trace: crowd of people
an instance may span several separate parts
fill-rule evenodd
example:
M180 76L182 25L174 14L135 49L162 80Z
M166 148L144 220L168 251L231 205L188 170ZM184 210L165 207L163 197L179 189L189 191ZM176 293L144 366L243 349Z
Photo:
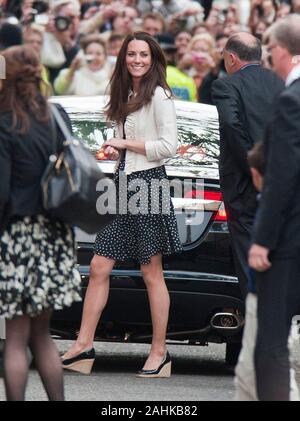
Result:
M0 35L0 49L22 43L30 45L39 52L43 69L43 80L48 84L49 92L53 95L100 95L108 92L108 81L114 69L117 55L126 36L134 31L142 30L157 38L167 57L167 81L176 97L186 100L212 104L211 85L215 79L224 76L225 72L222 50L229 36L240 31L246 31L261 39L266 30L275 20L288 14L300 12L300 0L243 0L243 2L231 2L220 0L100 0L96 1L82 0L16 0L10 1L2 0ZM267 53L263 50L263 60L266 67L270 67ZM248 14L244 14L245 2L248 6Z
M227 213L236 269L242 295L246 300L246 323L242 350L236 370L237 399L258 400L281 400L298 399L298 393L289 364L288 338L292 315L300 312L299 254L300 246L300 200L299 196L300 138L300 1L251 0L248 21L242 24L236 4L221 9L219 2L178 0L148 1L93 1L61 0L39 1L2 1L0 35L1 53L6 62L6 78L0 82L0 162L2 183L0 189L0 314L6 318L7 335L4 356L4 375L7 399L24 400L28 372L27 345L31 349L50 400L64 400L62 367L89 374L95 357L93 342L96 326L108 299L109 276L116 260L136 259L139 263L149 297L153 331L150 353L138 376L147 378L171 376L171 359L165 345L170 301L164 278L162 263L163 255L178 253L182 250L169 190L167 196L150 191L147 200L142 200L137 214L119 212L113 222L99 232L96 238L81 326L77 340L60 359L49 333L50 313L80 300L80 278L76 269L74 235L70 226L52 218L44 211L40 183L53 147L51 111L46 100L49 94L90 95L111 93L105 114L108 120L117 124L115 137L105 142L104 149L110 159L117 160L115 184L125 175L128 182L140 180L147 186L154 180L167 181L163 159L176 155L177 135L174 97L215 104L218 110L220 127L220 184ZM70 122L64 109L57 107L69 128ZM158 210L154 215L147 207L156 202ZM125 202L131 202L132 191L127 188ZM60 133L55 144L59 148L64 140Z

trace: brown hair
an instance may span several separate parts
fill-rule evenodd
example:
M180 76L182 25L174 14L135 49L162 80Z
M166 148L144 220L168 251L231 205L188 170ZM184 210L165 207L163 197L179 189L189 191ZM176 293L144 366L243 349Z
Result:
M104 51L105 56L106 54L106 45L105 41L101 38L101 35L97 34L90 34L81 38L80 43L80 45L83 51L85 51L88 46L93 43L96 43L102 46Z
M17 129L17 132L23 134L29 130L29 117L32 116L41 122L45 122L49 120L49 114L48 105L46 100L41 93L41 68L38 56L30 46L15 46L4 50L1 54L5 61L6 65L6 77L2 82L2 88L0 91L0 112L12 112L12 130Z
M264 175L265 169L264 149L264 145L262 141L256 142L252 149L248 152L248 161L250 168L254 168L255 169L262 175Z
M162 26L162 31L160 32L165 32L166 26L166 25L165 21L164 16L157 12L148 12L142 16L143 22L144 23L146 19L152 19L152 20L161 22Z
M166 61L162 50L157 42L148 34L144 32L137 32L127 36L124 41L118 56L115 68L110 83L110 100L106 108L106 114L109 121L114 121L118 123L123 122L126 116L138 110L150 102L157 86L160 86L171 94L171 90L166 81ZM131 76L127 69L126 62L126 56L129 43L134 40L138 40L145 41L148 45L150 49L152 61L151 69L143 76L140 90L132 101L128 102L128 95L131 88L132 90L132 83Z

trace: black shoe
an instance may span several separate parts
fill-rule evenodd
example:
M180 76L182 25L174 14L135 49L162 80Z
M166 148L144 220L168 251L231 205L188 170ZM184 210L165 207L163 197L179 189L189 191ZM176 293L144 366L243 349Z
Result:
M138 377L159 378L167 378L171 376L171 359L169 354L167 350L165 357L162 362L157 369L151 370L143 370L145 369L140 370L137 374Z
M62 359L62 362L63 368L82 373L83 374L90 374L92 369L93 364L95 360L95 351L93 347L91 350L85 351L74 357L66 359Z

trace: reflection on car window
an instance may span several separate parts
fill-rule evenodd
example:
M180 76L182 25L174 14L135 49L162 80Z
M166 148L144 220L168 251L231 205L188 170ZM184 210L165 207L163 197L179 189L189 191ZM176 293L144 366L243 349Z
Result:
M218 168L219 142L218 119L216 108L212 106L181 101L175 101L176 106L178 133L178 148L176 156L171 158L166 161L166 165L177 166L191 167L199 165L215 168ZM101 148L105 140L114 136L114 131L113 127L106 124L103 109L105 102L104 97L86 98L80 98L79 102L74 105L74 97L71 101L69 97L61 97L59 100L66 109L71 118L75 137L82 139L87 143L92 153L100 160L106 160L106 157Z

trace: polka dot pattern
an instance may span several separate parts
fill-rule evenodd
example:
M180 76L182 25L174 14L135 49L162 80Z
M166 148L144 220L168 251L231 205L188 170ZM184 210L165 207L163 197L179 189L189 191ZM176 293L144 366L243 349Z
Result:
M124 199L121 191L117 200L119 212L113 222L102 229L97 235L94 248L95 254L121 261L132 259L137 261L141 264L149 264L151 257L159 253L166 255L180 252L182 248L179 237L176 219L170 196L167 177L164 165L151 169L132 173L127 176L127 187ZM114 178L117 192L119 193L120 179L124 180L125 175L124 170L124 160L122 160L119 165ZM166 188L160 189L152 188L158 183L160 184L165 183ZM133 214L132 209L132 202L136 205L134 209L138 209L138 213ZM124 202L128 210L124 215ZM142 184L142 188L138 187Z

